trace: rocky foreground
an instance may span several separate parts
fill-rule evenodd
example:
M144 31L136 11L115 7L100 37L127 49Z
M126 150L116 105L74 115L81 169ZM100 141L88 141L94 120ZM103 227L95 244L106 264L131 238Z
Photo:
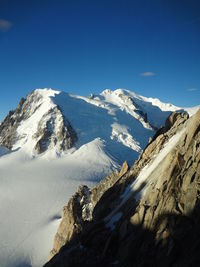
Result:
M114 173L104 179L94 188L90 189L86 186L81 186L63 210L63 217L55 238L49 261L44 267L99 266L124 266L128 267L137 266L179 266L183 267L190 266L200 266L200 110L189 119L187 113L174 113L168 118L164 127L157 132L140 157L130 169L125 162L120 173Z

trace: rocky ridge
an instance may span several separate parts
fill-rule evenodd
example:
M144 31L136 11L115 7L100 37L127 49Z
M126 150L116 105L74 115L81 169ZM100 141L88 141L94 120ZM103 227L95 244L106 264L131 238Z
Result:
M54 241L54 247L51 253L50 257L54 256L44 267L75 266L166 266L199 266L200 262L199 252L200 248L200 142L200 110L189 119L187 113L172 113L166 122L165 127L159 129L139 158L130 169L125 163L121 173L114 173L102 180L100 184L92 189L84 186L80 187L78 191L70 200L63 212L63 217Z
M109 175L99 182L96 186L91 189L84 185L80 186L75 194L69 201L68 205L63 208L62 219L61 223L54 239L54 243L53 248L50 254L50 258L57 254L62 246L66 244L66 242L70 241L74 235L76 235L82 231L84 225L88 222L92 221L93 217L92 213L94 208L105 192L111 187L127 172L129 168L127 163L125 162L120 172L114 172Z
M64 151L72 147L77 140L77 136L69 121L64 117L61 110L59 106L52 103L45 103L45 99L43 95L41 90L35 90L26 97L21 99L17 107L14 111L10 111L0 126L0 145L1 145L9 149L16 149L24 145L27 141L29 136L35 141L31 144L33 153L36 154L40 154L44 152L49 148L57 147L58 152ZM31 116L38 117L38 121L36 130L34 130L34 125L29 124L29 129L24 129L20 131L20 127L23 127L23 122L29 120ZM45 110L43 106L49 104Z

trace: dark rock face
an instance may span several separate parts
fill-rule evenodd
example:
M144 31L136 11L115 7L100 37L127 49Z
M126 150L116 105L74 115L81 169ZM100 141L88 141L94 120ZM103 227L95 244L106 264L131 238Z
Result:
M51 109L45 114L43 116L40 121L38 125L37 131L34 136L37 141L36 145L35 146L35 151L39 154L45 152L50 147L58 146L59 151L64 151L71 148L77 140L77 136L74 130L71 125L68 121L62 114L62 113L57 105L55 107ZM59 124L55 121L59 119Z
M35 146L33 149L36 154L44 153L50 147L58 146L57 147L60 152L64 151L72 147L77 140L77 136L69 121L63 116L62 112L58 106L54 106L45 113L40 120L38 125L37 132L33 134L33 139L35 139ZM0 126L0 144L8 148L8 149L12 149L14 144L21 139L25 138L25 135L20 136L17 131L17 130L21 123L29 119L39 109L42 104L42 97L37 91L37 90L28 95L26 99L22 98L19 103L15 111L10 111L9 113Z
M39 106L33 104L38 103L41 97L40 95L33 92L29 95L28 95L26 99L22 98L19 103L17 107L14 111L10 111L9 113L1 124L0 127L0 144L8 148L8 149L12 149L12 147L17 140L17 129L20 124L20 122L27 119L32 115L33 115L36 110Z
M0 144L8 148L9 149L11 149L13 145L16 140L16 130L20 122L20 121L24 119L24 113L22 109L25 100L23 97L20 101L18 106L15 111L10 111L9 113L1 124L0 127Z
M200 109L194 116L189 119L184 114L174 115L166 122L168 130L156 136L147 147L134 166L120 175L115 174L113 179L106 178L95 188L91 190L87 189L89 195L84 202L90 205L90 219L83 220L81 209L74 213L72 206L77 204L74 197L69 201L67 215L62 220L63 229L65 236L62 241L63 247L57 247L58 252L44 267L93 266L123 266L127 267L138 266L175 266L200 266ZM148 175L148 179L141 183L138 189L127 191L144 168L152 165L156 165ZM76 231L77 223L73 224L74 220L78 221L78 231ZM157 166L155 163L160 156ZM63 237L62 231L58 233ZM69 227L69 219L72 222ZM139 199L137 194L142 195Z

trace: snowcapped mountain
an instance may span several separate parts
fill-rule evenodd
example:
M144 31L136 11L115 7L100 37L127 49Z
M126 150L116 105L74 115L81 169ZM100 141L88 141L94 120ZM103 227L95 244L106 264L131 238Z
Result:
M118 89L114 91L104 90L100 95L85 97L67 94L67 93L50 89L37 89L26 97L21 99L19 104L15 111L11 111L0 126L0 209L1 219L0 236L1 244L0 257L1 267L31 266L35 267L40 266L46 261L51 247L51 242L60 221L61 208L76 190L79 184L83 183L92 186L102 178L118 168L126 159L131 165L148 143L149 138L155 134L155 130L161 127L170 113L181 108L172 105L163 103L158 100L137 95L127 90ZM191 115L197 109L190 110Z
M181 109L173 105L163 103L156 99L148 98L137 95L127 90L120 89L113 91L107 89L97 96L84 97L68 94L63 92L50 89L37 89L28 95L26 99L22 98L16 110L10 112L0 126L0 144L12 150L23 150L28 155L32 157L46 152L58 155L71 149L76 150L82 146L94 141L98 138L100 143L104 143L104 147L107 153L121 162L128 158L133 161L144 148L148 142L149 137L153 135L155 130L161 127L164 123L170 112Z

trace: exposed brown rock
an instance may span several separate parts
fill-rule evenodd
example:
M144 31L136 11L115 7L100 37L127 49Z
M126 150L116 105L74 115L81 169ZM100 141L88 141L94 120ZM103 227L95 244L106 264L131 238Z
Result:
M176 121L179 121L180 124L181 120L181 119L186 120L190 117L189 116L186 112L172 112L170 116L166 119L165 125L165 129L168 130L174 125Z
M79 233L82 229L83 221L91 218L87 217L89 218L83 216L85 205L89 203L90 193L91 193L88 187L86 186L80 186L78 189L77 193L70 199L67 205L63 209L62 220L60 224L54 240L53 248L50 254L50 258L59 252L60 248L64 245L71 240L74 235Z
M97 189L92 191L90 198L95 200L92 211L92 219L87 223L81 223L82 230L74 235L45 266L45 267L98 266L117 266L124 267L157 266L161 267L176 266L184 267L195 266L200 266L200 161L200 110L193 116L189 120L185 114L172 115L168 120L167 125L169 130L157 135L147 147L136 163L127 171L120 178L119 174L113 183L104 191L105 183ZM149 175L145 182L135 191L129 191L129 185L134 182L138 175L144 167L153 163L157 156L166 146L174 135L176 135L177 140L160 162ZM136 198L141 190L143 193L141 198ZM128 197L124 198L124 193L130 192ZM98 197L94 198L97 193ZM178 138L176 134L180 134Z
M126 174L129 169L129 167L127 161L125 161L122 166L121 170L119 174L119 177L121 177L125 174Z
M71 241L75 234L79 233L83 228L86 222L93 220L92 216L93 210L96 205L101 198L104 193L119 179L126 173L129 165L125 162L120 173L114 172L109 175L103 179L91 190L86 186L80 186L77 192L72 197L69 201L67 206L63 208L62 220L59 227L54 240L53 248L50 254L50 258L60 251L62 246Z

